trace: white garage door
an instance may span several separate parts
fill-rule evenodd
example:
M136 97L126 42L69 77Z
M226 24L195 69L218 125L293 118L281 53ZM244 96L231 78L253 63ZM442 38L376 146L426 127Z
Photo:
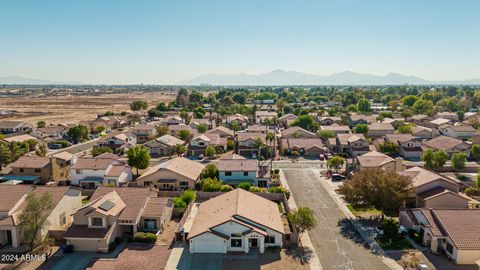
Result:
M194 248L194 252L197 253L223 253L224 251L223 244L223 240L211 240L199 239L193 241Z

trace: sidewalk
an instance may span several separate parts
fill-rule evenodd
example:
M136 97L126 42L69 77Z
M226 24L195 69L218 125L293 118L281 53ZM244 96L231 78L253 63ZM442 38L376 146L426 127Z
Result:
M312 252L310 259L309 264L311 270L321 270L323 269L316 252L313 244L307 232L302 235L301 241L303 246L309 248ZM282 186L288 190L290 190L289 187L282 170L280 170L280 181ZM290 209L295 209L298 207L297 206L294 199L292 194L288 200L288 202Z
M378 244L374 239L375 235L374 230L366 228L358 221L356 217L347 207L347 205L325 180L324 180L320 174L320 170L313 170L315 174L319 177L320 182L334 200L338 206L354 226L360 235L371 249L373 253L378 254L383 262L392 270L399 270L404 269L396 261L386 256L384 251Z

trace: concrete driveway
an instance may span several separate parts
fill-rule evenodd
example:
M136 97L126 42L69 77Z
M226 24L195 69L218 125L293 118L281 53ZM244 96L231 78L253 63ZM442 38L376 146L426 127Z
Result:
M176 269L181 270L217 270L222 269L222 262L223 254L190 254L188 251L188 247L184 248Z
M321 263L324 270L330 269L380 270L389 269L378 256L370 252L363 240L354 227L339 208L335 202L319 181L321 181L311 170L305 169L284 169L283 171L296 202L299 207L304 206L311 208L314 212L317 220L317 225L309 234Z

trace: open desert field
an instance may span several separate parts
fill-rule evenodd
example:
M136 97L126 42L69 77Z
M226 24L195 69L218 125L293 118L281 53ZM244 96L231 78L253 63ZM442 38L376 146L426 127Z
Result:
M37 97L23 96L12 98L0 98L0 109L5 110L14 110L18 112L15 116L2 119L25 121L32 124L41 120L55 124L67 122L75 122L85 120L92 120L96 118L97 114L101 114L107 111L120 112L129 110L129 104L135 100L144 100L148 102L149 106L154 106L161 102L169 102L175 99L177 93L173 92L134 92L130 93L121 93L90 95L74 95L74 94L62 96L41 96Z

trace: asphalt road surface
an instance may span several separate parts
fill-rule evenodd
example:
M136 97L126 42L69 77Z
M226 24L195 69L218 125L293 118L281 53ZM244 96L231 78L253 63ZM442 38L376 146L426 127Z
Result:
M313 210L317 221L317 225L309 234L313 243L322 266L326 270L350 269L361 270L383 270L388 268L377 255L372 254L361 237L322 185L319 178L310 170L306 169L283 169L284 173L291 191L298 207L307 206Z

